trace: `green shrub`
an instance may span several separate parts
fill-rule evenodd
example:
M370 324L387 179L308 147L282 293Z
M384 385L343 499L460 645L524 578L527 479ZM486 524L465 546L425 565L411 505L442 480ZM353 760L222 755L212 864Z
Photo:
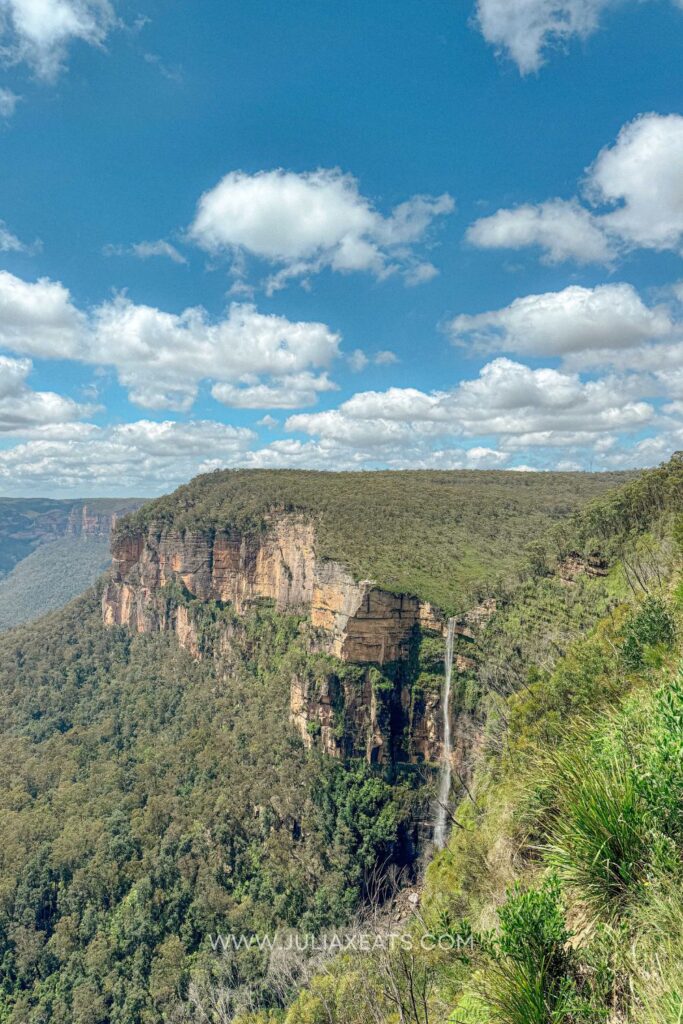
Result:
M506 903L499 909L500 927L498 946L503 954L519 962L527 962L539 968L544 963L550 971L555 968L560 972L564 970L565 962L564 948L571 936L566 926L564 910L561 904L559 882L552 876L539 889L524 889L518 884L508 892Z
M575 955L569 945L571 934L566 925L558 880L551 876L537 888L524 889L518 885L508 892L506 902L499 911L500 933L493 943L493 960L482 975L481 992L490 1009L490 1020L499 1024L573 1024L577 1021L596 1021L602 1017L582 995Z
M656 695L654 713L648 733L646 745L640 756L637 772L637 784L646 807L651 826L683 846L683 673L676 680L661 689Z
M622 649L622 659L628 671L640 671L648 662L648 657L655 648L660 647L671 649L675 640L675 624L672 616L664 602L657 598L648 597L632 620L626 626L624 632L624 643Z
M562 880L579 898L590 920L612 920L624 911L629 897L642 878L648 855L648 840L643 798L628 754L617 749L601 761L586 751L566 750L554 757L556 797L557 803L549 831L545 856Z

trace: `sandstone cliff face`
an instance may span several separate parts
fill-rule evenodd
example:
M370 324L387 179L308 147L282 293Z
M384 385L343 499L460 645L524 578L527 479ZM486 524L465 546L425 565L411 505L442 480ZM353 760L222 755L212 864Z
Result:
M239 616L253 603L267 598L280 611L301 611L313 626L311 644L352 667L350 672L331 669L323 679L296 675L289 681L291 720L307 747L317 746L333 757L365 757L369 762L388 763L398 760L438 762L442 747L441 695L438 689L416 694L409 677L408 656L417 634L444 635L445 618L438 610L410 595L389 593L369 581L356 581L343 565L317 558L314 525L303 518L292 514L272 514L261 532L244 534L234 531L182 532L172 529L142 533L122 532L114 535L112 572L102 598L104 623L123 625L137 632L174 632L180 644L197 657L203 657L198 626L192 611L193 598L200 602L217 601L231 606ZM496 607L482 606L463 620L457 631L463 640L470 640ZM231 627L225 621L213 653L229 650ZM455 671L469 668L469 660L461 655ZM454 735L458 738L457 709L453 709ZM169 593L182 594L186 600L171 599Z
M139 507L138 502L123 507L117 511L107 512L97 511L86 504L76 505L69 512L64 531L66 536L75 536L92 537L108 539L119 518Z
M146 632L175 627L165 620L158 592L169 583L180 584L189 595L203 601L215 600L231 604L238 614L258 599L272 600L278 610L300 610L307 613L328 652L347 662L384 664L402 659L416 627L442 631L443 619L432 607L411 596L391 594L366 581L356 582L342 565L316 558L314 525L294 515L273 515L261 534L179 532L171 530L158 534L114 536L112 575L103 598L104 623L126 625L137 631Z

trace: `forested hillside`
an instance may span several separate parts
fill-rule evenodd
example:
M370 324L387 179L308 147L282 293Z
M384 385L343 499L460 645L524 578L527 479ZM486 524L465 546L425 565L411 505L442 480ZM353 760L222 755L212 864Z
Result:
M0 934L2 941L2 1020L79 1022L160 1020L184 990L192 963L213 933L223 929L265 929L285 924L316 930L353 912L375 863L408 855L414 784L410 779L393 785L359 761L349 766L307 755L288 725L288 688L281 682L306 655L298 619L255 610L234 635L228 664L197 662L167 637L131 636L121 629L103 629L97 593L91 593L35 627L21 627L0 640L1 770L10 783L2 792L0 819ZM259 972L246 958L245 976Z
M284 1021L288 1024L336 1024L453 1022L459 1024L679 1024L683 1017L683 606L683 463L680 456L580 514L568 528L552 532L538 550L533 574L501 598L469 667L461 674L459 696L479 721L481 741L469 776L453 789L451 842L429 865L418 907L403 927L411 942L329 958L281 1015L237 1013L234 1020Z
M69 500L0 498L0 631L37 618L49 611L60 607L92 585L109 563L110 532L117 518L139 507L140 499L107 499Z
M7 576L0 580L0 631L31 621L63 605L88 588L104 572L110 561L110 544L108 539L97 537L65 537L41 545L18 563Z
M476 518L476 501L466 492L450 523L471 524L476 559L484 566L473 616L458 635L451 712L455 743L450 842L430 863L429 822L438 766L412 754L413 708L438 706L443 678L443 637L417 629L405 663L359 666L330 656L304 613L275 611L270 601L255 601L240 614L216 600L202 602L175 583L160 595L174 613L192 608L201 645L193 652L180 647L175 634L102 625L101 585L58 613L0 636L0 767L8 781L0 795L0 1020L12 1024L161 1024L167 1022L266 1024L433 1024L437 1021L519 1024L679 1021L680 890L682 718L676 675L683 604L679 593L683 545L683 462L678 458L603 495L605 480L559 475L554 499L549 476L483 474L479 494L506 501L516 552L507 560ZM421 531L420 474L381 474L365 505L376 513L361 521L361 474L346 504L334 475L315 522L339 557L323 523L333 510L338 540L354 536L349 564L370 569L369 553L389 557L376 523L386 487L411 494L413 548L396 519L385 517L385 530L396 529L397 579L417 581L418 565L436 574L432 592L450 594L465 548L442 561L426 552L453 501L452 474L425 474L426 527ZM204 477L121 525L122 531L260 526L265 508L304 509L288 474L264 474L268 489L249 499L250 473ZM216 934L262 935L289 928L303 935L347 927L364 907L374 934L398 931L418 937L415 945L315 957L247 944L237 950L212 948ZM338 694L355 695L354 714L368 713L391 740L377 764L357 752L329 756L321 750L315 718L302 736L291 726L291 694L304 678L314 687L338 737L348 726ZM420 934L472 938L463 948L421 948ZM577 484L598 499L578 511ZM523 528L524 514L545 494L541 510ZM476 474L459 474L458 487L478 485ZM302 474L305 489L326 476ZM225 487L236 486L234 511L225 496ZM208 493L206 506L187 496Z

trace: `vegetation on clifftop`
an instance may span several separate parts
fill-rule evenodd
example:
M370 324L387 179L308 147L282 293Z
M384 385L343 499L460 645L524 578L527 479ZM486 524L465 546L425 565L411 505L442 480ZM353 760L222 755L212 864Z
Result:
M524 564L526 545L560 520L629 478L629 474L527 473L492 471L424 471L333 473L281 470L226 470L200 476L169 495L149 503L119 525L121 531L147 530L262 531L268 513L275 510L301 514L315 521L318 557L342 562L359 579L371 579L388 591L414 594L450 612L467 607L477 595Z

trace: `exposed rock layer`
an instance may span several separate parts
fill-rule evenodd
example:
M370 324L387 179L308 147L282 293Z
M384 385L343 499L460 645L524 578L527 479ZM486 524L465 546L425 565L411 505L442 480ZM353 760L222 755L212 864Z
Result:
M165 620L159 591L170 583L181 585L188 594L202 601L215 600L232 605L239 614L251 603L263 599L272 600L278 610L303 610L320 632L328 652L347 662L385 664L403 659L416 627L441 631L444 619L434 608L412 596L388 593L368 581L356 581L342 565L316 558L314 526L300 517L274 514L261 534L185 532L169 531L144 535L123 533L114 537L112 575L103 598L104 622L122 624L142 633L175 627Z
M412 641L421 633L444 634L445 619L437 609L411 595L390 593L367 580L357 582L341 564L317 557L314 525L301 516L273 513L261 532L150 530L144 534L122 530L114 534L112 572L103 595L104 623L124 625L136 632L175 632L180 644L197 657L202 657L200 634L192 609L196 602L216 601L233 607L238 616L256 601L271 600L278 611L298 611L307 616L312 628L314 646L359 669L350 673L332 668L323 678L298 674L289 680L291 719L307 746L317 746L334 757L361 756L372 762L386 763L403 759L436 763L441 756L442 726L439 691L417 692L411 685L408 664ZM457 631L463 641L471 641L495 607L486 605L464 618ZM226 620L218 645L225 652L230 646L230 628ZM383 666L384 690L377 691L378 666Z

